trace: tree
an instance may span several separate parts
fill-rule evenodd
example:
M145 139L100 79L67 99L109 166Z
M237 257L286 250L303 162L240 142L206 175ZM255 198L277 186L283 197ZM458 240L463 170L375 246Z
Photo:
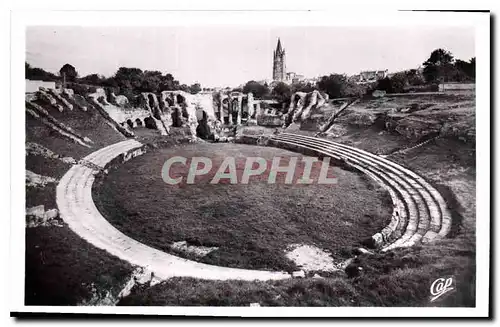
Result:
M291 87L286 84L282 82L278 82L273 89L271 94L274 97L281 103L289 101L292 94L292 90Z
M156 92L155 93L159 91L162 80L163 77L161 72L159 71L145 71L143 74L142 79L141 86L139 91L142 92Z
M345 96L345 90L347 83L347 78L345 75L337 74L332 74L328 76L323 76L320 80L317 85L319 89L327 93L330 98L337 98Z
M160 91L169 91L178 90L180 89L180 85L179 81L175 80L172 74L168 73L162 77L162 79L160 87Z
M390 77L392 89L393 94L394 93L400 93L404 92L405 87L409 85L408 78L406 72L400 72L396 73Z
M64 64L59 71L61 77L62 77L68 82L74 82L78 76L77 70L73 66L69 64Z
M196 94L200 92L201 90L201 85L199 83L195 83L190 86L189 87L189 92L192 94Z
M423 77L419 72L419 71L415 69L411 69L407 71L406 72L407 80L409 85L414 86L422 85L426 82L425 81Z
M385 78L378 81L375 89L385 91L388 93L400 93L404 92L404 88L408 85L408 81L407 76L405 72L399 72L390 77L385 77Z
M308 93L314 91L315 88L313 84L309 83L301 82L296 83L292 84L292 91L293 93L298 92L304 92Z
M102 85L106 78L104 76L97 74L89 74L91 75L87 75L79 79L79 81L85 83L85 84L98 85Z
M424 67L423 74L427 82L449 81L451 75L453 75L454 67L453 65L454 61L453 55L448 51L440 48L433 51L430 56L423 64Z
M460 77L464 78L466 80L475 80L475 57L469 60L469 62L457 59L455 62L455 66L458 71L462 73Z
M342 93L342 97L360 97L366 94L368 89L369 89L369 85L367 84L356 84L355 82L351 81L347 81Z
M120 87L124 87L134 89L139 89L141 86L144 78L142 70L138 68L134 68L120 67L115 74L114 78Z
M389 77L385 77L385 78L378 80L375 89L387 92L388 93L392 93L392 85L391 81Z
M252 81L247 82L243 88L243 93L250 93L250 92L257 98L261 98L268 94L270 92L269 91L268 87L257 82L252 80Z
M29 63L25 62L25 78L31 80L52 81L57 81L60 79L54 74L46 71L40 68L32 67Z
M134 97L140 93L143 88L148 86L143 84L144 78L144 74L142 70L138 68L120 67L112 78L113 80L113 84L120 88L120 94L124 95L131 101Z

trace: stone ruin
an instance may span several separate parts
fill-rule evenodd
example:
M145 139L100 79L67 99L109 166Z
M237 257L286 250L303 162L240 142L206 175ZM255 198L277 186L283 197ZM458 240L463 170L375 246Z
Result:
M119 107L108 103L102 103L112 118L123 126L127 128L133 129L141 126L152 129L157 129L162 135L166 135L170 134L171 128L176 127L184 128L192 138L198 136L205 138L210 138L217 130L219 125L214 114L212 94L203 93L194 95L183 91L164 91L158 94L150 92L142 92L135 100L137 106L131 107L126 105L126 101L113 94L114 102L121 105Z
M229 92L231 93L218 92L215 97L214 106L216 109L215 117L225 125L241 125L243 121L249 124L256 124L256 116L258 116L261 110L260 100L255 100L252 93L245 94L241 92Z
M284 117L283 127L285 128L289 126L290 124L298 122L303 121L311 117L312 110L317 109L323 106L327 103L329 99L328 94L323 94L316 90L309 93L301 92L297 92L292 95L290 99L290 103L288 111Z
M299 92L294 93L291 97L289 107L280 108L278 101L257 99L250 93L246 94L241 92L201 92L195 95L182 91L162 91L158 97L155 93L142 93L138 98L138 108L134 110L132 114L127 115L125 109L120 121L123 125L127 125L131 128L142 126L157 129L164 135L169 135L171 127L183 127L188 129L191 136L199 136L203 138L212 138L216 139L223 126L227 127L245 125L258 125L272 127L287 127L293 122L298 122L308 119L311 115L312 110L322 107L328 102L328 95L315 90L309 93Z
M315 91L309 93L297 92L293 94L287 107L275 100L255 99L252 93L232 92L201 92L197 94L192 94L182 91L164 91L160 93L144 92L130 101L123 95L107 94L103 88L97 88L95 92L83 97L75 94L70 88L59 91L70 97L84 112L89 104L97 109L114 127L126 136L133 136L135 127L143 127L158 130L161 135L170 135L172 128L181 128L188 137L218 140L238 126L243 125L255 125L286 128L293 123L304 121L310 117L313 110L321 107L328 102L328 95ZM30 94L31 97L40 99L54 106L60 111L67 109L72 110L73 106L58 91L42 89L34 94Z

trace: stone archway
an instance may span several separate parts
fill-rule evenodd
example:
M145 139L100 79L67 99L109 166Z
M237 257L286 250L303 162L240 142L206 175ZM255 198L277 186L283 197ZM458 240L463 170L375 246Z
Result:
M134 121L136 122L136 126L140 127L138 126L143 126L143 121L139 118L138 118Z
M229 124L230 122L231 111L230 108L230 103L228 98L224 98L222 101L222 114L221 121L225 124Z
M155 119L151 117L146 117L144 120L144 124L146 128L153 129L158 129Z
M172 127L182 127L182 115L181 108L179 107L173 107L171 114L172 120Z
M179 105L181 105L185 104L185 99L181 94L177 94L176 96L175 94L176 99L176 103Z
M196 129L196 132L197 136L203 139L208 139L213 138L213 132L212 132L210 127L208 124L208 117L207 113L203 110L200 111L201 117L201 119L198 119L198 125Z
M168 97L165 98L165 99L169 107L174 106L174 100L172 98Z
M241 111L241 119L245 120L245 121L249 119L250 113L249 103L248 98L244 97L242 100L241 105L242 106Z
M230 116L231 124L237 124L238 120L239 108L239 102L238 98L234 98L230 103L231 110L230 111Z

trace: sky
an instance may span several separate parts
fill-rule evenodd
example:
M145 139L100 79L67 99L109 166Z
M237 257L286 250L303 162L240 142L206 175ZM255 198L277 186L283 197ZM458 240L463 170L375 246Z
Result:
M279 37L286 52L287 71L292 71L309 77L313 77L337 73L352 75L364 70L380 70L387 69L392 72L419 67L429 56L433 49L442 48L451 51L455 58L468 60L474 56L474 29L470 27L421 26L417 27L340 27L336 26L318 27L244 26L195 26L123 27L40 26L26 28L26 61L33 66L56 73L66 63L73 65L81 76L94 73L110 76L123 66L171 73L181 83L190 84L198 82L204 87L238 86L250 80L272 79L272 55Z

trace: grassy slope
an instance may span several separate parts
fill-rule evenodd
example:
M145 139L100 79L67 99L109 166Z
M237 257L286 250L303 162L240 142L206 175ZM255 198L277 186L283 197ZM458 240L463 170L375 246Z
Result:
M268 282L224 281L206 281L187 278L174 278L152 287L139 287L134 289L131 295L121 300L119 305L176 305L247 306L251 303L256 302L263 306L437 306L474 306L475 290L474 278L475 266L469 249L456 243L450 245L448 240L438 246L408 249L384 255L358 257L358 263L363 263L364 273L352 279L342 275L321 279L310 278ZM453 274L456 279L457 291L452 293L433 303L429 302L429 287L435 279Z
M40 103L51 115L62 123L72 128L77 133L83 137L89 137L94 142L93 146L96 150L106 145L112 144L127 139L123 135L117 132L107 124L106 120L99 113L94 107L89 104L87 107L87 112L75 107L73 110L66 109L62 112L59 112L56 108L46 104Z
M267 184L267 174L258 179L253 177L248 185L208 184L219 165L226 156L236 156L239 179L243 170L245 156L260 156L266 158L270 167L273 156L285 158L300 156L295 153L279 149L226 143L222 144L202 144L168 148L149 153L126 163L113 171L94 187L94 199L99 210L121 231L134 238L161 250L170 251L169 243L186 240L191 245L215 246L220 248L204 257L201 261L224 266L265 269L296 270L295 265L283 256L287 245L297 243L314 245L331 251L333 258L340 261L351 255L351 248L380 230L388 223L392 208L388 194L363 175L339 169L329 169L339 182L335 185L301 185ZM166 159L175 155L189 157L198 156L210 156L215 164L212 172L201 178L193 185L172 186L165 184L161 178L161 169ZM183 169L170 174L187 175L187 169ZM279 175L278 182L285 176ZM319 172L319 165L313 174Z
M133 269L130 265L85 242L64 225L63 227L39 227L26 229L26 244L25 299L27 305L75 305L94 296L91 285L95 285L100 292L97 296L102 297L106 291L116 294ZM40 144L60 155L73 157L77 160L103 146L122 140L122 136L108 126L97 113L87 112L87 113L75 111L66 111L58 115L60 120L85 136L89 136L96 144L90 149L67 140L51 130L31 116L26 115L26 141ZM56 159L50 159L37 155L27 155L25 168L39 174L57 178L61 178L70 166ZM46 209L57 208L55 200L56 184L49 184L43 188L26 188L26 207L44 204ZM53 115L54 109L45 107Z
M124 283L129 277L133 269L131 265L122 261L102 250L97 249L72 232L68 227L39 227L26 229L26 259L25 301L26 305L76 305L95 296L92 291L92 284L99 292L98 297L103 298L108 290L116 296Z
M465 93L456 95L441 94L437 95L402 96L377 99L364 99L349 107L337 120L336 127L340 130L345 131L345 135L332 139L335 141L358 147L379 154L387 154L406 147L415 145L422 141L421 136L425 137L426 132L434 129L438 131L443 125L446 129L445 133L452 137L459 138L461 132L465 134L475 132L474 121L475 115L474 94ZM414 127L419 131L415 136L410 133L403 135L393 129L399 125L401 130L405 127ZM411 109L407 112L401 111ZM453 127L456 131L452 132Z

